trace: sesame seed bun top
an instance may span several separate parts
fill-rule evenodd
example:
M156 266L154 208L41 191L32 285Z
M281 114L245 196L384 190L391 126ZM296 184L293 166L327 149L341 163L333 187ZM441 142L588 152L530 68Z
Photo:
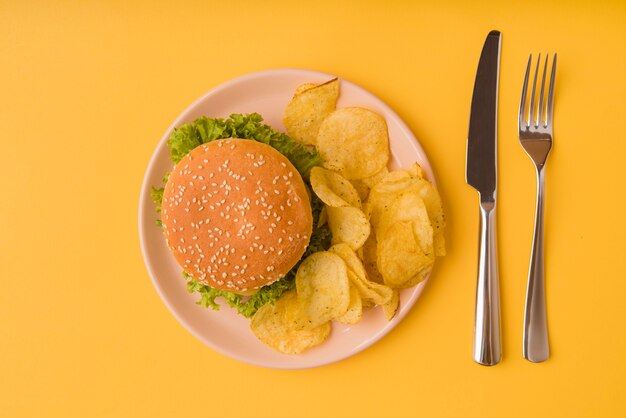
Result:
M163 196L161 217L165 236L169 247L181 267L196 280L216 288L246 294L281 278L300 260L309 242L312 230L312 216L308 193L301 176L287 158L270 146L252 140L228 138L211 142L195 148L176 165L167 182Z

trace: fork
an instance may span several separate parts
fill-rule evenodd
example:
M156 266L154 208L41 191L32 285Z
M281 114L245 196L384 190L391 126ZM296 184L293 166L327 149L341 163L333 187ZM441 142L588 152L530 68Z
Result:
M521 97L519 111L519 139L522 146L535 165L537 178L537 191L535 221L533 243L532 247L526 298L523 346L523 357L532 362L541 362L547 360L549 356L549 346L545 298L544 249L544 211L545 177L544 170L547 158L552 147L553 137L553 119L554 89L556 73L557 55L554 53L547 97L547 102L544 102L544 93L549 56L547 55L544 63L538 103L535 101L537 81L541 60L541 54L539 54L536 65L530 100L527 107L527 95L529 76L532 60L532 53L528 60Z

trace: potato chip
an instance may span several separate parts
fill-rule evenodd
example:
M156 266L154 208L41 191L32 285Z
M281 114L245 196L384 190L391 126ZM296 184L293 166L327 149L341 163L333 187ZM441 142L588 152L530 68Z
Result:
M361 321L363 308L362 305L362 301L358 291L355 286L350 286L350 300L347 311L342 315L336 318L338 322L346 324L355 324Z
M412 177L417 178L424 179L423 171L421 167L418 163L414 163L414 164L410 166L407 170L412 176Z
M392 295L392 290L387 286L373 282L369 280L363 264L354 251L346 243L340 243L332 246L329 251L339 255L344 261L348 269L348 276L351 284L358 289L361 298L365 301L371 302L376 305L381 305L388 302Z
M330 247L328 251L338 255L345 263L348 269L352 271L356 274L361 277L367 278L367 274L361 261L358 257L355 252L350 246L345 243L338 243Z
M303 304L303 309L307 323L298 322L298 326L308 328L315 327L342 315L347 311L350 300L349 282L346 265L340 257L330 252L317 252L306 258L299 267L296 274L296 287L299 301Z
M389 171L385 165L380 171L369 177L363 178L359 180L362 182L371 189L373 187L384 179L389 173Z
M326 205L334 207L348 206L352 206L361 209L361 201L357 191L350 182L337 173L320 167L312 167L310 174L310 178L311 186L316 194Z
M294 97L306 90L307 90L316 86L318 84L312 83L305 83L300 85L299 85L294 92Z
M378 269L377 264L377 242L375 232L372 230L368 238L361 249L362 251L362 256L361 258L368 277L372 281L381 284L383 283L383 279Z
M436 189L431 183L424 180L421 181L415 180L413 185L418 191L425 204L432 227L434 236L433 238L435 253L436 256L442 256L446 255L444 230L445 232L445 217L440 196Z
M351 183L357 192L362 202L364 202L367 198L369 194L370 188L370 187L361 180L352 180Z
M349 180L366 178L374 175L386 167L390 156L388 132L385 120L379 115L367 109L355 107L339 108L328 115L320 125L317 137L317 147L324 160L324 167L336 171Z
M394 223L378 238L377 255L377 262L378 268L382 275L385 284L394 288L402 288L411 287L424 280L431 271L435 258L431 243L429 253L423 250L415 236L413 223L407 221Z
M410 189L417 190L420 196L424 201L428 214L429 219L433 227L435 255L442 256L446 254L444 233L445 227L445 218L439 194L433 185L422 177L423 175L421 168L417 163L405 170L398 170L390 172L382 181L373 187L364 206L364 211L375 229L378 227L380 217L384 208L392 205L396 195Z
M390 299L386 304L382 305L382 309L385 316L389 322L396 314L398 310L400 301L399 297L399 293L398 289L393 289L392 297Z
M323 342L331 332L331 325L328 321L316 327L305 329L297 329L294 319L300 316L302 307L298 300L296 292L292 290L284 293L275 304L265 304L254 315L250 323L250 327L255 336L265 344L284 354L299 354L306 350Z
M326 206L325 206L321 209L320 213L317 226L318 228L324 226L327 222L327 213Z
M347 244L355 251L362 246L367 239L370 233L370 224L364 214L360 209L351 206L337 207L333 207L327 206L327 210L328 224L332 233L332 245L343 242Z
M388 183L382 181L373 187L364 206L364 211L366 215L375 229L378 227L380 217L383 213L384 209L392 205L398 194L407 189L413 180L410 178L402 180Z
M315 145L320 125L326 116L335 110L336 103L339 93L339 82L336 78L325 83L308 88L300 88L301 92L297 92L286 107L283 122L288 134L295 139L303 143L308 144Z
M386 174L381 180L381 182L386 183L392 183L401 182L413 178L412 173L407 170L395 170Z
M374 304L374 303L369 300L363 300L362 298L362 306L363 310L371 308L377 305Z
M405 190L412 190L418 193L425 204L429 219L432 225L434 235L433 239L435 251L435 255L442 256L446 254L444 233L445 227L445 218L440 197L434 186L429 182L425 180L417 178L412 178L405 186Z
M433 239L433 231L424 201L421 197L418 190L414 189L409 189L398 194L391 204L385 208L383 210L376 228L376 234L381 237L391 225L401 221L411 222L415 236L424 252L432 251Z

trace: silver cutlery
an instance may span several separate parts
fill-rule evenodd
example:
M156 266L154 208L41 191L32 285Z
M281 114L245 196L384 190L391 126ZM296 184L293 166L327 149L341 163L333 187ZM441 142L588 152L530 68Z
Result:
M553 57L547 97L547 101L544 101L544 95L549 56L546 56L543 69L538 102L535 100L538 75L542 56L539 54L536 64L530 99L527 105L528 84L532 58L530 54L526 70L519 109L519 139L522 146L535 165L537 180L537 191L534 233L526 297L523 344L523 357L532 362L541 362L547 360L550 352L548 336L545 295L544 252L544 219L545 167L546 161L552 147L553 135L553 116L554 92L557 58L555 53Z
M495 218L496 208L497 174L497 112L501 35L499 31L491 31L486 38L479 61L472 98L467 148L466 171L466 181L480 193L480 221L479 260L476 298L474 344L473 355L474 361L482 365L495 365L500 361L501 351L499 292Z

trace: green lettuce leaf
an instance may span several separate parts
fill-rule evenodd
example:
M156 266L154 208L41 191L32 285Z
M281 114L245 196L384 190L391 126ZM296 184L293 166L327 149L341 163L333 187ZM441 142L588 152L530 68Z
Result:
M219 139L232 137L254 140L271 146L287 157L301 175L309 188L314 226L309 245L302 258L282 279L262 288L252 296L246 297L227 291L217 289L199 282L183 271L183 275L187 282L187 290L191 293L198 293L200 297L198 304L206 308L219 309L221 305L215 300L222 297L230 307L236 308L239 313L248 318L252 317L260 307L268 303L273 304L286 291L294 288L297 269L301 261L313 253L329 249L331 238L331 233L327 226L317 227L323 203L310 189L308 178L311 168L321 164L321 155L314 149L309 149L286 135L276 131L262 122L262 116L256 113L246 115L232 114L228 119L201 117L188 124L184 124L174 130L167 143L170 150L170 159L177 164L182 158L199 145ZM157 204L156 209L160 213L164 187L151 189L152 200ZM167 183L170 172L163 177L163 183Z
M314 149L309 149L288 136L275 130L263 123L263 117L257 113L247 114L248 115L232 114L228 119L199 117L191 123L184 124L174 130L167 143L172 161L177 163L188 153L199 145L223 138L241 138L253 140L264 143L271 146L287 157L304 178L308 178L309 172L311 168L321 163L321 157L318 151Z
M163 197L164 189L163 187L159 188L151 187L151 191L150 192L152 201L156 204L156 205L155 209L157 213L161 212L162 201Z

